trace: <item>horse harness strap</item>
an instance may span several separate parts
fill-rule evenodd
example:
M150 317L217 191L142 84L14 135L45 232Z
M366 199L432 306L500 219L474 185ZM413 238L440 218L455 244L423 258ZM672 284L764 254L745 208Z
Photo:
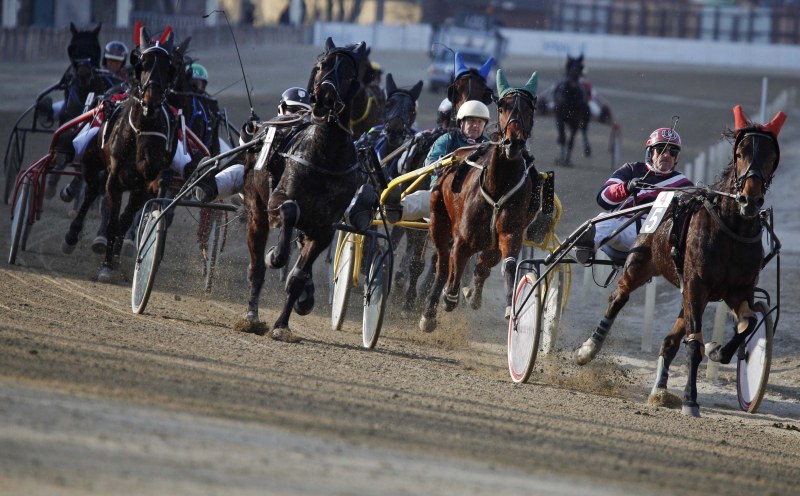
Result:
M332 171L315 165L304 158L297 155L282 152L278 154L286 159L290 159L309 168L313 171L321 174L333 176L342 176L351 173L359 168L359 164L357 162L348 168L340 171Z
M705 207L709 214L720 227L722 231L735 240L746 244L750 244L760 242L762 238L763 227L759 226L758 232L752 237L744 237L737 234L730 229L722 220L716 212L713 205L705 198L703 200L703 206Z
M162 104L161 111L164 116L167 127L166 133L164 133L153 131L142 131L136 128L135 124L133 122L131 112L128 113L128 123L135 132L137 136L151 136L160 137L165 140L165 151L170 152L170 138L173 132L169 117L166 109Z

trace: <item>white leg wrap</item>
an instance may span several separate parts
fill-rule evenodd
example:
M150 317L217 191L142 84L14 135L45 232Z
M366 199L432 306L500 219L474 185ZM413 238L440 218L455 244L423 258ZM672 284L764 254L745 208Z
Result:
M402 220L413 220L430 217L430 202L431 194L430 190L418 190L406 196L401 202L403 207Z
M215 177L215 179L218 191L217 199L224 199L243 190L244 182L244 164L235 164L219 172Z
M173 158L170 167L173 171L182 175L185 167L191 160L191 156L189 154L185 149L181 140L178 140L174 157Z

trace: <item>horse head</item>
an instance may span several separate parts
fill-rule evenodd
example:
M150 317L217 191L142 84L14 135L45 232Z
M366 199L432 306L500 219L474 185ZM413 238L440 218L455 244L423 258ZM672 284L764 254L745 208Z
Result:
M576 57L567 56L567 61L565 67L565 75L568 80L572 81L577 82L583 74L584 70L584 57L582 53L580 56Z
M70 22L70 29L72 36L69 44L67 48L69 59L73 64L79 60L89 60L93 67L99 67L102 53L102 49L99 42L99 33L102 26L101 22L96 28L89 30L78 30L74 24Z
M159 38L151 39L145 27L137 22L135 33L135 41L136 47L131 54L131 61L134 66L135 79L145 116L164 104L167 94L174 84L177 71L173 49L173 34L170 25L166 28ZM179 58L182 60L182 53Z
M508 83L503 71L499 69L496 77L498 96L497 106L498 110L498 125L501 137L501 141L505 155L509 158L514 158L519 156L525 148L525 144L532 132L537 95L538 75L535 71L523 87L511 87Z
M460 52L456 52L455 57L456 65L456 69L453 82L448 89L447 94L449 99L453 105L453 115L456 115L461 104L470 100L477 100L482 102L487 105L491 104L495 98L493 91L488 87L487 78L494 63L494 58L490 56L481 68L467 67L463 61Z
M734 155L732 163L733 182L739 213L746 218L752 218L756 216L763 205L765 195L779 162L780 152L777 137L786 118L784 112L779 112L770 123L763 125L753 123L744 112L741 106L737 105L734 109L735 127L733 131L734 141Z
M350 103L361 86L366 68L367 51L365 42L343 47L336 47L330 37L325 42L325 51L319 56L311 74L308 87L312 108L312 118L317 122L334 122L343 127L342 123L349 124Z
M390 72L386 76L386 103L383 114L384 130L390 146L395 147L400 145L406 136L410 134L417 115L417 102L423 86L423 82L419 81L409 90L398 88L397 87Z

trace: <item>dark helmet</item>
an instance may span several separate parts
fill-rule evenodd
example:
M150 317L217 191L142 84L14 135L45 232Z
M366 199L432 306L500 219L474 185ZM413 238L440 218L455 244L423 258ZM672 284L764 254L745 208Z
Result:
M115 41L108 42L105 46L103 56L103 64L105 65L106 59L121 61L124 66L128 54L128 50L125 44L120 41Z
M308 111L312 110L311 109L309 92L306 89L298 87L290 87L282 93L278 109L280 114L286 114L287 109L290 107L301 107Z

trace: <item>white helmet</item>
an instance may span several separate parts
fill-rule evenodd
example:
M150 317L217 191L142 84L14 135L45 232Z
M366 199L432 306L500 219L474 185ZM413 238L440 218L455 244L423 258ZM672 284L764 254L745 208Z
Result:
M460 107L457 114L457 121L460 121L466 117L472 117L482 119L488 123L490 119L490 113L488 107L482 102L475 100L469 100Z

